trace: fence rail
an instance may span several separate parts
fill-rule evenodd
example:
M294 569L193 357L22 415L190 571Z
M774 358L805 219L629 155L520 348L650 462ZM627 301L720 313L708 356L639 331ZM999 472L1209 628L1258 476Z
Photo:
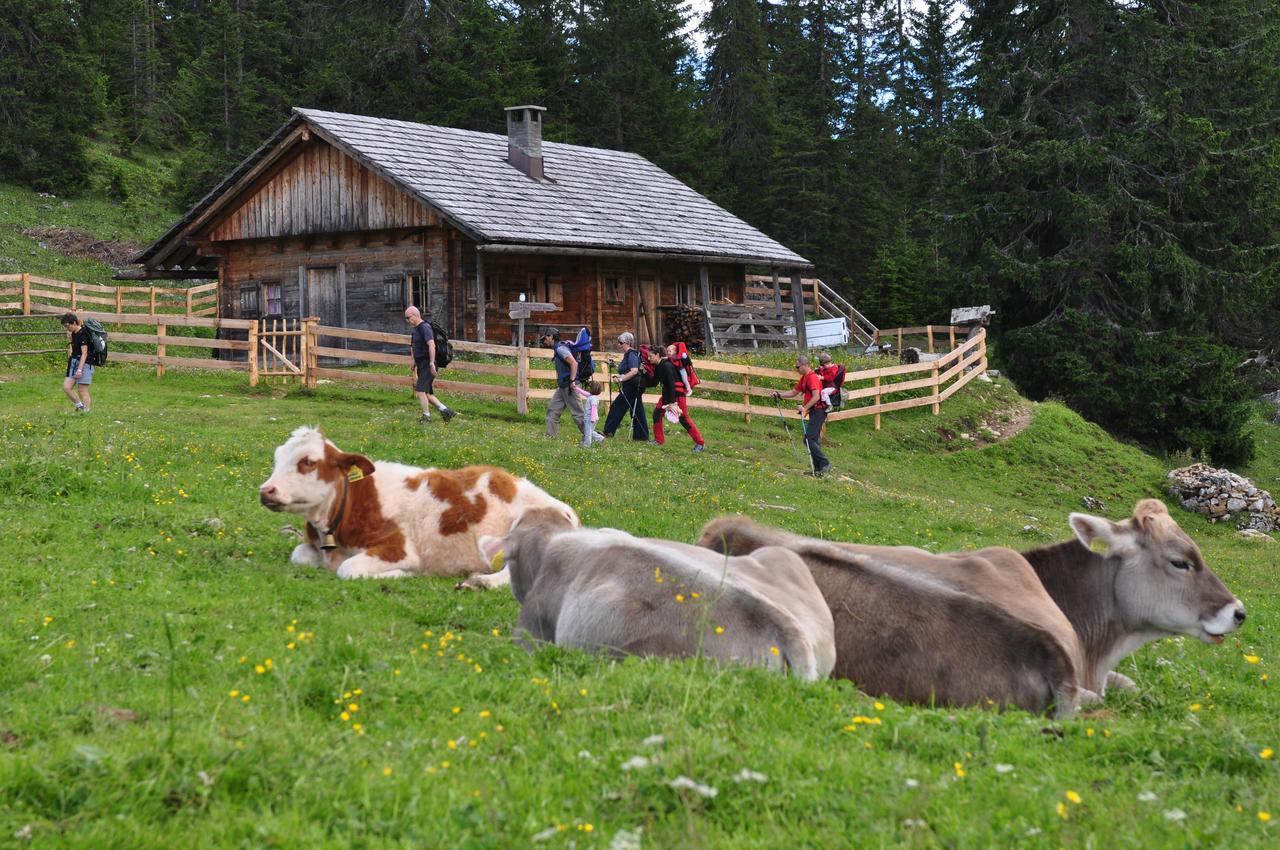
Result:
M88 284L64 281L26 273L0 275L0 310L18 310L25 315L33 313L37 305L57 308L57 313L87 309L116 314L176 314L199 317L217 317L218 282L182 288L167 287Z
M247 372L250 385L291 381L313 388L321 380L372 383L411 387L410 335L321 325L316 317L285 320L224 319L191 314L108 312L77 308L81 317L94 317L107 326L111 348L108 362L131 362L155 367L159 377L171 366ZM829 415L828 422L873 415L877 430L885 413L928 405L936 416L941 404L988 367L985 330L957 346L957 333L968 329L951 326L924 326L880 331L880 339L894 340L900 352L908 341L924 337L922 362L848 371L843 391L844 405ZM443 391L492 395L513 399L518 413L527 414L530 400L553 397L555 374L550 350L453 340L455 359L434 385ZM792 370L700 359L696 363L702 382L688 403L690 407L741 415L748 421L754 413L774 413L774 391L791 389L797 378ZM35 290L66 293L79 305L106 287L66 284L63 291L39 277L23 275L24 317L48 316L64 312L69 308L40 299ZM607 387L611 364L599 357L600 379ZM49 336L58 332L23 330L4 333ZM195 329L202 336L173 335L174 329ZM190 349L218 356L190 356ZM0 276L0 288L16 276ZM183 306L196 300L187 294ZM404 353L384 350L391 345Z

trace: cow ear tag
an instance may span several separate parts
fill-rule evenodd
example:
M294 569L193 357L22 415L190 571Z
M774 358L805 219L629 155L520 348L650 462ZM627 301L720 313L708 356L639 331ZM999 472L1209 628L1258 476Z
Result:
M352 466L348 471L347 476L348 482L355 482L363 479L365 476L362 470L357 466Z
M505 550L499 550L494 554L489 563L492 572L496 572L500 571L504 564L505 554Z
M1110 553L1111 549L1110 543L1104 539L1097 537L1090 542L1090 551L1103 555L1106 555Z

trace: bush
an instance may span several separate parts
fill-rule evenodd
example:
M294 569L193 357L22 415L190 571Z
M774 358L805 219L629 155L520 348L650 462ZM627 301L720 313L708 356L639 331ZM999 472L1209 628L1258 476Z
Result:
M1117 326L1100 316L1070 310L1051 323L1018 329L1002 335L1000 349L1002 364L1019 387L1033 399L1055 395L1086 417L1119 434L1167 453L1186 450L1208 456L1219 465L1246 464L1254 455L1253 436L1249 433L1250 393L1233 368L1238 358L1232 350L1198 336Z

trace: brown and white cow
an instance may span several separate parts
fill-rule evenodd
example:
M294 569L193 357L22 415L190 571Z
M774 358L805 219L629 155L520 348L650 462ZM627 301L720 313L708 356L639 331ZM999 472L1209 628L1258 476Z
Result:
M503 550L514 596L522 604L516 630L525 638L565 646L612 653L680 657L697 656L790 672L807 681L827 677L836 661L832 616L803 560L784 549L760 548L748 556L730 557L687 544L634 536L615 529L577 529L558 512L542 510L527 512L504 538L481 538L485 558Z
M757 525L743 518L716 519L703 530L699 543L717 551L750 552L755 546L786 545L803 556L835 617L838 676L852 679L865 690L915 702L980 705L988 700L1039 712L1053 704L1059 715L1070 715L1078 703L1099 699L1108 685L1131 686L1129 679L1113 672L1114 665L1146 642L1166 635L1187 634L1215 643L1245 620L1244 608L1204 563L1202 555L1157 499L1139 502L1133 517L1121 522L1075 513L1069 519L1078 539L1022 553L995 547L974 552L936 555L909 547L879 547L821 541ZM1104 556L1087 547L1097 539L1110 547Z
M269 509L302 515L307 521L305 541L292 550L292 563L328 568L342 578L394 578L417 574L452 576L475 574L466 585L489 588L507 583L507 573L486 574L490 567L478 555L477 541L481 535L503 535L524 512L532 508L547 508L575 527L579 520L574 510L526 480L492 466L471 466L455 470L420 468L384 461L373 462L361 455L341 451L316 428L300 427L275 452L274 472L260 488L260 502Z

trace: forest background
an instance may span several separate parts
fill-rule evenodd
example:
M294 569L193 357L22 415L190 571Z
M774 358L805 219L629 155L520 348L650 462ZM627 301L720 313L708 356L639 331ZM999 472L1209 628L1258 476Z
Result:
M950 307L992 303L997 359L1028 396L1060 398L1103 426L1159 451L1190 451L1232 465L1253 456L1247 425L1252 394L1276 387L1275 350L1280 339L1280 5L1270 0L786 0L711 0L696 11L680 0L0 0L0 181L64 195L103 190L127 207L162 203L178 212L198 199L301 106L502 133L505 106L532 102L547 107L547 139L638 152L816 264L817 272L882 327L947 321ZM166 156L172 169L124 167Z

